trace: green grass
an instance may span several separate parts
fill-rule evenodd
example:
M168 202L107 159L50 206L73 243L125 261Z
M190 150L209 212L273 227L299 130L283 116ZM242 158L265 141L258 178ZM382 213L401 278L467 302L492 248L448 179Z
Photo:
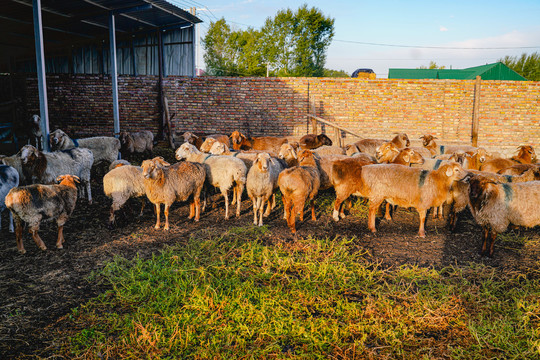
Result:
M531 271L528 275L510 272L505 273L480 265L458 268L433 269L408 266L386 269L374 262L352 239L297 239L291 242L263 243L268 228L249 227L230 228L223 235L204 230L192 237L186 246L172 247L148 260L117 258L91 279L111 284L111 290L77 309L66 319L72 331L64 342L63 353L66 357L142 359L147 358L169 359L304 358L389 358L424 359L441 358L470 359L538 359L540 355L540 283L538 272Z

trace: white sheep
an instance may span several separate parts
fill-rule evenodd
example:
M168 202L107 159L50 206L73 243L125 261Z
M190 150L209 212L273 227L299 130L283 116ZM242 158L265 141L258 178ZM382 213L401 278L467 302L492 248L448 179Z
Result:
M91 150L94 157L94 161L96 164L102 161L110 163L117 159L118 159L118 153L121 147L120 140L114 137L108 137L104 136L79 139L71 139L66 133L59 129L58 129L50 133L50 138L51 148L54 150L65 150L73 148L86 148Z
M142 216L145 205L145 199L142 197L146 195L143 178L143 171L141 167L137 166L116 164L118 165L103 176L103 189L106 196L112 199L112 204L110 210L109 225L113 225L115 221L115 211L117 211L126 203L129 198L140 198L141 202L141 210L139 216Z
M218 156L209 154L205 154L200 151L193 145L188 143L183 143L176 151L175 155L177 160L185 159L192 162L202 163L206 165L207 181L215 187L219 188L225 199L225 219L229 219L229 212L228 191L232 189L236 192L237 207L236 216L240 217L241 201L241 196L246 182L247 168L242 160L229 156Z
M92 152L88 149L84 148L75 148L63 151L45 152L41 152L31 145L25 145L21 150L21 159L24 175L30 183L53 184L58 176L68 174L78 176L85 187L88 198L88 202L91 203L92 199L90 181L90 174L94 159ZM85 195L81 192L78 197L82 197Z
M259 226L263 225L263 215L264 205L267 201L267 208L264 216L268 216L275 205L275 197L273 193L278 186L277 182L279 175L284 168L282 164L274 159L267 153L258 153L254 162L247 175L246 189L249 197L253 201L254 224Z

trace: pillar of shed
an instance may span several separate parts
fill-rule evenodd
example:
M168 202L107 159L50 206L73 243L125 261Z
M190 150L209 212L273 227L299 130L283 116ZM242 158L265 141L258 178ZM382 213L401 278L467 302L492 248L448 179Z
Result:
M43 135L43 149L50 152L49 133L49 126L46 82L45 59L44 54L42 25L41 8L41 0L33 0L33 10L34 30L36 54L36 69L38 80L38 89L40 105L41 130Z
M115 14L111 11L109 15L109 26L110 48L110 58L111 62L110 66L110 70L112 85L113 109L114 131L114 136L118 137L120 132L119 110L118 95L117 63L116 50L115 27Z

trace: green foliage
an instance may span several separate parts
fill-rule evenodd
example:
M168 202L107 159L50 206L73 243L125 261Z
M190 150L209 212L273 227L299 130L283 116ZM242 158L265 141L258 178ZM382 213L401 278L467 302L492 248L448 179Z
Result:
M350 78L350 74L342 70L337 70L327 69L325 68L323 72L323 77L345 78Z
M419 69L445 69L445 67L444 65L440 66L437 65L435 61L430 61L429 65L427 66L423 65L418 68Z
M112 290L74 311L70 318L75 331L62 350L66 358L120 358L124 359L219 358L446 358L471 359L506 358L532 359L540 357L540 282L537 276L501 271L479 265L460 268L449 267L440 270L407 266L385 269L373 262L366 252L355 244L355 239L302 239L268 244L268 229L249 226L232 228L221 234L206 230L194 235L187 245L170 248L148 260L119 258L108 264L96 279L110 284Z
M540 81L540 54L537 52L535 52L529 55L525 53L518 57L516 56L506 56L503 58L498 60L506 65L513 70L527 79L531 81Z
M259 30L252 29L232 31L223 19L211 24L203 43L206 53L204 57L208 74L219 76L265 76L268 67L269 73L273 76L323 76L326 57L326 52L334 33L334 20L323 15L320 10L303 5L295 13L290 9L279 11L274 18L267 18L263 27Z

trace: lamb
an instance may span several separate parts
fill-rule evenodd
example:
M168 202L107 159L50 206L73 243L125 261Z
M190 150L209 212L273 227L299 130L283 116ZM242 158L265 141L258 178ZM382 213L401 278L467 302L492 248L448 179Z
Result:
M51 150L66 150L79 147L82 148L86 148L91 150L93 154L95 164L104 161L110 163L117 159L118 159L118 153L121 147L120 140L116 138L103 136L99 137L94 137L79 139L71 139L66 133L59 129L50 133Z
M75 148L63 151L47 152L41 152L31 145L25 145L20 151L24 176L32 183L52 184L58 176L66 174L75 175L79 178L78 180L85 187L89 203L92 203L92 198L90 182L90 177L91 169L94 159L92 152L88 149L84 148ZM83 197L82 191L78 197Z
M229 219L229 212L228 191L232 188L236 193L237 207L236 216L240 217L241 201L241 197L246 181L247 170L246 166L242 160L228 156L207 155L197 150L195 146L188 143L183 143L176 151L175 155L177 160L185 159L194 162L203 163L206 167L207 181L215 187L219 188L225 199L225 219Z
M271 158L269 154L265 153L258 153L254 162L247 175L246 189L249 197L253 203L254 225L263 226L263 219L264 204L267 203L267 208L264 216L269 216L271 211L275 205L275 195L273 194L278 185L277 183L279 175L285 168L281 163Z
M534 150L532 146L528 145L518 147L518 155L511 158L510 159L496 158L485 162L480 168L481 171L484 171L496 173L501 170L517 164L531 164L536 162L536 155Z
M38 232L41 221L56 220L58 227L58 235L56 245L57 249L62 249L64 241L63 228L75 208L77 197L77 189L76 184L79 180L78 176L70 175L61 175L56 180L61 183L52 185L44 185L38 184L12 188L6 197L5 202L15 218L16 227L15 231L18 251L22 254L26 253L22 239L23 228L22 223L23 221L27 223L33 239L38 247L43 250L47 249L39 235Z
M279 158L284 160L289 168L293 167L298 165L298 160L297 153L293 146L290 143L286 143L281 146L278 155L279 153Z
M276 137L268 136L262 137L248 138L239 132L234 130L230 137L232 144L233 150L260 150L273 153L278 155L281 145L288 142L286 138L282 137Z
M110 170L103 178L103 189L106 196L113 200L110 210L109 223L110 226L114 225L115 219L115 212L119 210L127 201L130 198L139 198L141 201L141 208L139 216L142 216L145 205L145 199L141 197L146 195L143 178L143 171L141 167L137 166L133 166L129 164L123 166L120 162L116 167Z
M315 135L317 134L307 134L302 137L299 141L300 147L303 149L309 149L311 150L316 149L322 146L332 146L332 141L327 135L323 134Z
M278 177L278 184L281 190L285 213L285 217L288 225L292 233L296 234L296 227L295 223L296 217L298 213L301 221L303 221L304 206L308 198L311 202L312 221L316 221L314 202L314 198L318 192L320 184L320 176L313 154L310 150L301 150L298 155L299 166L283 170Z
M9 191L13 188L19 186L19 175L16 169L12 167L5 165L0 165L0 231L1 229L1 214L6 208L5 202L5 198ZM14 233L13 221L13 217L10 211L9 218L9 231Z
M451 186L454 181L464 178L467 173L458 163L453 162L442 166L437 170L430 171L393 164L381 164L369 165L362 167L360 180L361 184L360 194L370 199L368 223L369 229L374 233L376 232L375 215L381 203L385 200L392 205L396 205L404 207L415 207L419 214L420 222L418 236L424 238L425 234L424 224L425 224L427 210L432 207L438 207L446 201Z
M119 138L121 145L121 149L122 153L127 153L131 154L136 153L144 153L151 154L153 150L153 146L154 136L151 131L145 130L138 132L132 133L125 131L120 132Z
M375 156L376 148L387 142L387 140L375 139L364 139L354 143L357 147L360 152L369 154L370 155ZM394 143L399 149L411 146L408 136L404 133L400 133L395 136L390 142Z
M151 160L145 160L142 164L145 191L148 198L155 206L157 219L155 229L160 229L160 210L161 204L164 204L165 223L164 230L169 230L169 207L176 201L185 201L193 194L193 198L190 204L190 212L189 219L193 219L198 222L200 218L200 195L205 183L206 175L206 170L204 165L187 161L177 163L171 166L160 157L157 157ZM193 145L185 143L187 145L192 146L196 149Z
M540 212L538 206L540 199L540 182L536 181L500 184L484 176L475 174L470 176L465 180L469 182L469 198L471 211L476 221L483 229L483 242L481 254L492 257L494 252L494 243L498 233L505 232L510 224L518 226L532 227L540 224Z
M336 146L330 146L324 145L312 150L315 154L322 155L344 155L346 154L344 149L340 147Z

